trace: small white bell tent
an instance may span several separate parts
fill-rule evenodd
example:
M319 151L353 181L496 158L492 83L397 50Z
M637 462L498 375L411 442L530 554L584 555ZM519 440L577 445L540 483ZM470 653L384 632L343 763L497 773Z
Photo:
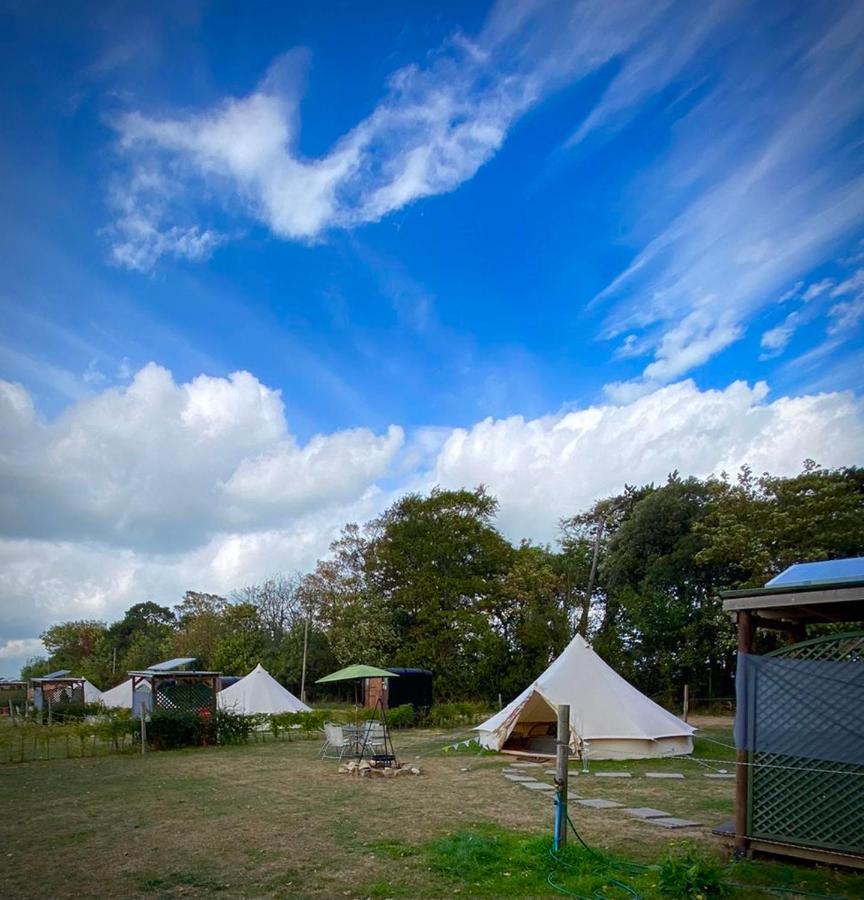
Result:
M578 754L587 742L588 759L633 759L671 756L691 753L693 728L662 708L638 691L601 659L581 636L577 635L562 653L542 674L505 708L476 728L481 745L490 749L554 756L558 704L570 704L571 751Z
M102 693L101 701L106 708L126 708L131 710L133 695L131 678L116 686Z
M259 663L253 671L217 695L218 707L244 715L281 713L286 712L309 712L310 708L277 682Z

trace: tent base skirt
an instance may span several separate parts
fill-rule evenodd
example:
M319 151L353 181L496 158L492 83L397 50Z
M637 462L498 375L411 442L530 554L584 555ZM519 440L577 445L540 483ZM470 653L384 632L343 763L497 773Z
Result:
M693 753L693 739L687 736L652 739L598 739L588 742L588 761L652 759L689 755ZM499 752L510 755L523 756L533 756L545 759L551 759L555 757L554 739L543 736L529 739L507 740ZM580 758L578 754L571 752L571 759ZM481 744L490 745L481 740Z

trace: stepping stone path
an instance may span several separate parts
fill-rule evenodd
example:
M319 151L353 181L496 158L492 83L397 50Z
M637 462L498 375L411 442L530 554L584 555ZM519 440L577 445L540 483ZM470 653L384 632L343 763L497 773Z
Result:
M660 779L684 779L684 775L680 773L645 773L645 777L649 778Z
M663 818L653 818L644 820L649 824L656 825L670 829L686 828L699 827L701 823L690 820L672 817L665 817Z
M630 778L632 777L631 773L627 772L594 772L595 777L618 778Z
M604 809L621 808L623 804L603 799L581 799L576 801L580 806L597 809Z
M520 785L531 790L553 791L555 790L554 786L542 782L532 781L520 781Z
M735 774L720 773L706 773L704 777L711 779L735 779Z
M670 814L661 810L645 807L639 808L628 808L623 810L627 815L642 819L665 818L669 818Z
M513 775L509 774L504 776L510 781L516 783L535 782L537 780L529 776L519 775Z
M526 768L541 767L541 764L536 762L515 762L510 765L515 768Z

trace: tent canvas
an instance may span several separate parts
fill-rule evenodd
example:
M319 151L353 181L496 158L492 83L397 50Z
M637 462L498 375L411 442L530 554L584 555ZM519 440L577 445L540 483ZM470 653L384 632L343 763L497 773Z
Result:
M102 702L102 692L86 679L84 681L84 699L87 704Z
M259 663L252 672L217 695L218 706L223 709L228 709L243 715L284 713L285 712L307 712L311 709L275 680Z
M530 685L506 707L476 728L481 745L490 749L554 755L557 709L559 704L570 704L571 751L577 753L587 748L588 759L628 759L670 756L691 753L693 728L652 701L631 685L599 657L581 636L577 635L557 659Z
M127 680L116 686L102 693L101 701L106 708L132 708L132 679Z

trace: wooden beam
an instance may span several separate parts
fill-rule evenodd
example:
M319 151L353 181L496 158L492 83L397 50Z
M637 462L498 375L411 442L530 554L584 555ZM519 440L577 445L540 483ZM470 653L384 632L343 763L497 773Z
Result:
M747 818L750 770L747 750L739 748L736 753L735 846L735 855L739 858L746 856L748 849L748 823ZM754 628L752 614L746 610L740 610L737 617L738 635L738 656L751 653ZM738 707L735 715L746 715L747 711Z
M728 612L741 610L774 609L802 606L818 606L822 604L831 604L864 601L864 587L857 587L802 591L791 591L786 593L757 594L723 600L723 609Z

